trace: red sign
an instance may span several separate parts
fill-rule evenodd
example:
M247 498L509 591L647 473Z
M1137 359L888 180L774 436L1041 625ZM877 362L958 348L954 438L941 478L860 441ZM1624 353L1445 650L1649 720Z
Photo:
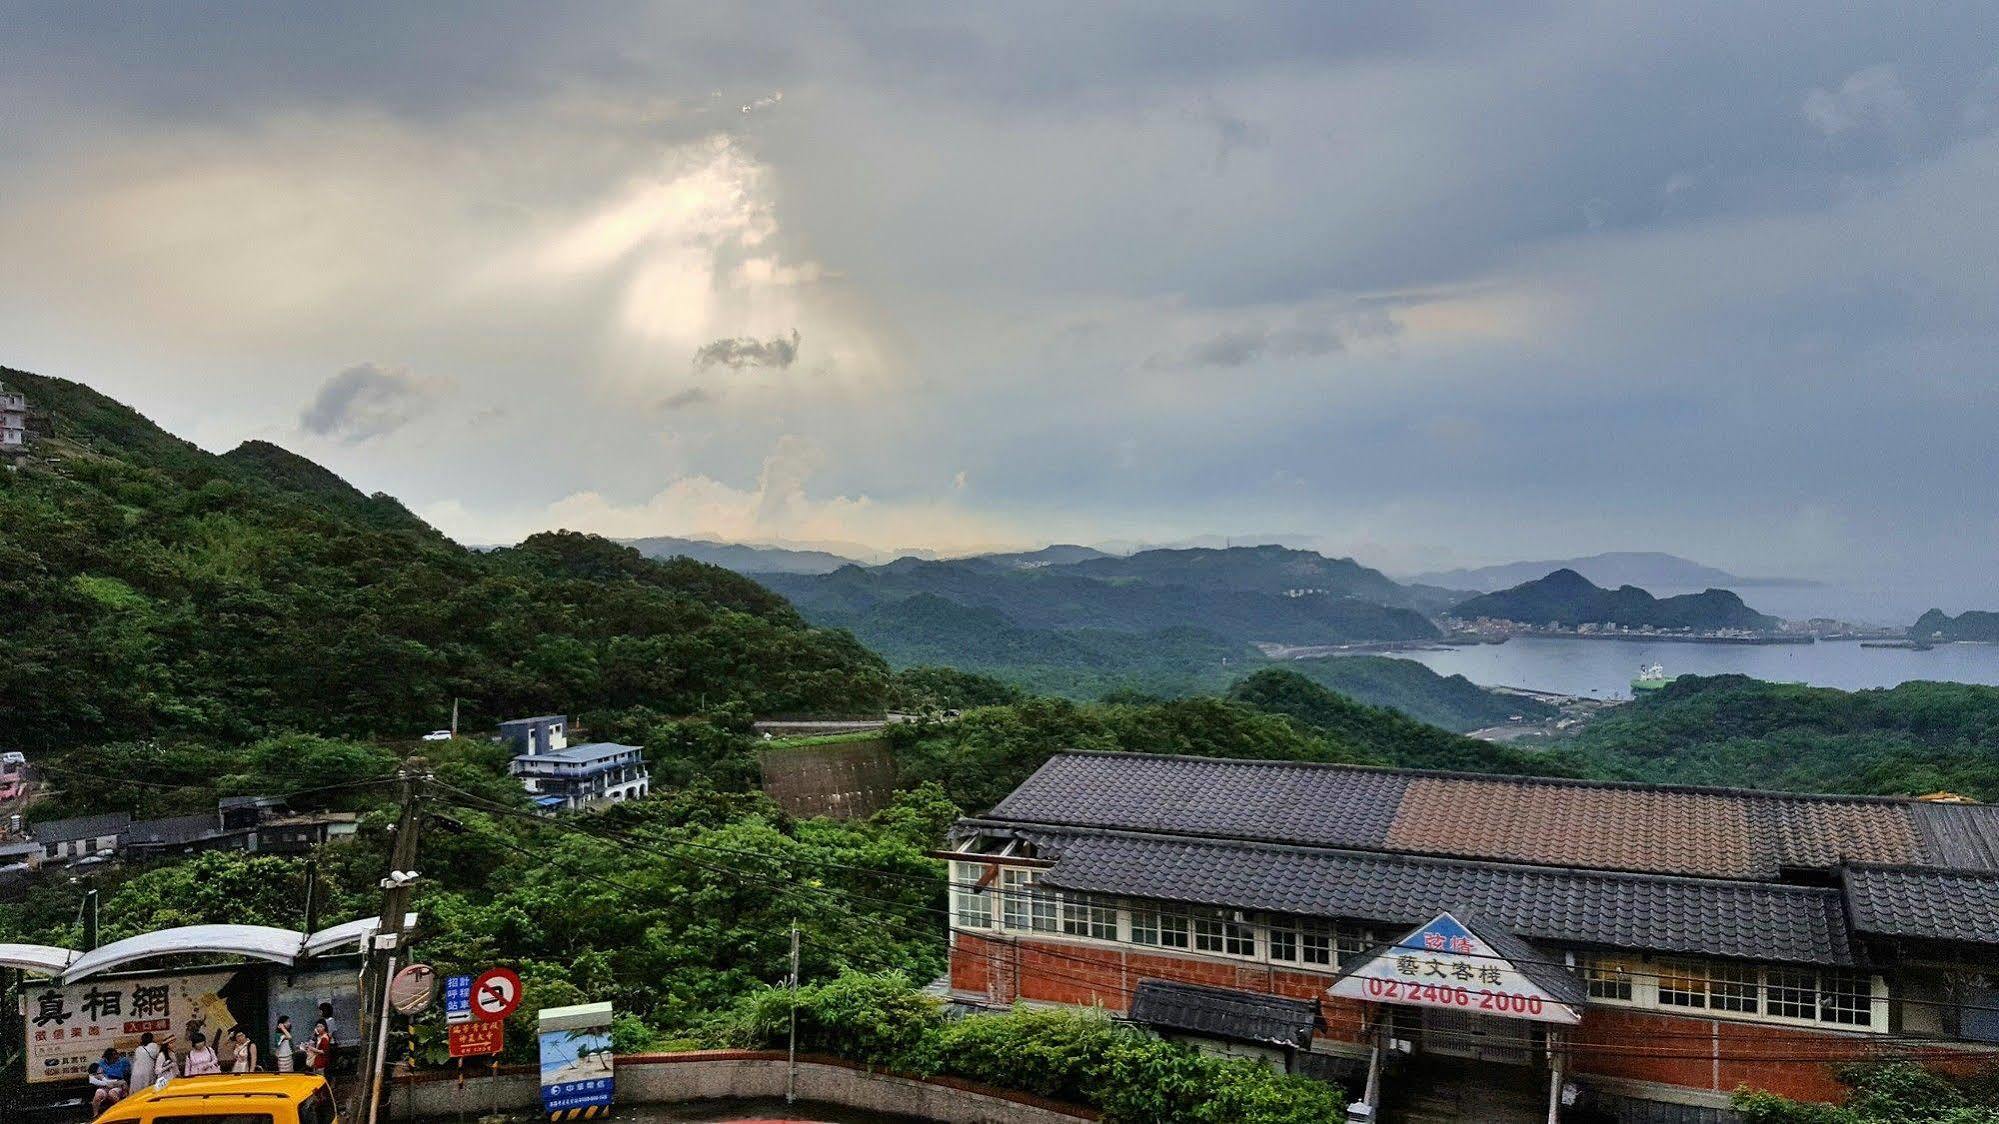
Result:
M522 996L521 980L514 970L502 967L490 969L476 977L472 985L471 1008L476 1019L489 1022L502 1021L514 1012L520 1004Z
M504 1043L504 1021L485 1022L475 1021L447 1025L449 1057L456 1058L492 1055L502 1052Z

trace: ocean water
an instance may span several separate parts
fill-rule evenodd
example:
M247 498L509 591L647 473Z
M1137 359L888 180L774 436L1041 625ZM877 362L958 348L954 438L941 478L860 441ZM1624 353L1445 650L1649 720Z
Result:
M1661 664L1667 674L1740 674L1771 681L1794 682L1851 690L1888 687L1916 679L1999 685L1999 644L1947 644L1924 651L1862 648L1857 642L1843 641L1798 645L1743 645L1515 637L1503 644L1392 653L1422 663L1443 675L1460 674L1479 685L1516 687L1603 698L1630 698L1630 683L1642 665Z

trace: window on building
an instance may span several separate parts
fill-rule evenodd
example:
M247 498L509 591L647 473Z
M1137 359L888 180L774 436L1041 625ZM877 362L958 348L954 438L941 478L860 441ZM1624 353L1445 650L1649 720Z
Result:
M960 928L977 929L991 928L993 921L993 894L975 889L986 869L983 864L967 862L952 862L951 875L955 922Z
M1063 900L1062 909L1062 932L1068 935L1115 941L1118 935L1117 911L1114 907L1098 904L1089 899L1070 897Z
M1336 932L1336 950L1339 964L1345 964L1349 957L1355 957L1365 953L1374 945L1373 934L1368 930L1351 926L1339 926Z
M1790 968L1770 968L1767 975L1767 1013L1779 1017L1816 1020L1818 1011L1816 973L1810 970Z
M1185 948L1190 947L1190 933L1189 918L1183 914L1146 909L1135 909L1132 914L1132 938L1135 943L1160 947Z
M1760 971L1756 966L1730 963L1717 963L1708 966L1710 1009L1743 1013L1757 1013L1759 1009L1760 983Z
M1633 1001L1632 973L1626 964L1615 960L1592 958L1584 962L1584 976L1587 986L1587 994L1593 999L1627 1002Z
M1193 917L1193 931L1195 948L1202 951L1218 952L1233 956L1254 957L1256 953L1255 928L1222 915L1210 913Z
M1819 1019L1825 1022L1849 1026L1869 1026L1872 1022L1873 1001L1871 977L1861 974L1848 972L1829 971L1819 973Z
M1268 931L1269 958L1276 961L1314 966L1332 966L1335 962L1336 930L1325 923L1298 918L1278 917L1271 920Z
M1003 926L1008 929L1025 931L1034 928L1035 898L1033 884L1039 875L1037 871L1015 867L1001 868L999 879L1001 893Z
M1658 971L1658 1000L1661 1005L1695 1008L1705 1008L1709 1005L1708 981L1704 966L1695 963L1680 961L1661 961Z

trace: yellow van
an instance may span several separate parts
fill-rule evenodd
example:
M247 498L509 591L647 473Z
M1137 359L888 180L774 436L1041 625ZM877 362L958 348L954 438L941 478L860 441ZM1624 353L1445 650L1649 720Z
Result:
M309 1075L252 1074L246 1075L210 1075L175 1078L164 1090L149 1089L125 1098L96 1118L95 1124L339 1124L335 1101L325 1079Z

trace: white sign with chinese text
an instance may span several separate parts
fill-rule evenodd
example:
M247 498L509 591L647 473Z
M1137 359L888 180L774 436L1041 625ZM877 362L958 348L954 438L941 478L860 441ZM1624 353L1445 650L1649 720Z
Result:
M100 977L67 986L29 982L20 994L26 1051L26 1079L31 1082L81 1081L107 1046L127 1055L138 1046L141 1033L152 1032L158 1040L174 1034L178 1050L185 1050L192 1033L200 1030L215 1044L231 1027L247 1020L254 991L263 987L262 968L129 977Z
M1573 1025L1580 1021L1580 1013L1533 982L1511 962L1446 912L1338 980L1328 991L1334 996L1362 1001L1448 1009L1466 1013Z

